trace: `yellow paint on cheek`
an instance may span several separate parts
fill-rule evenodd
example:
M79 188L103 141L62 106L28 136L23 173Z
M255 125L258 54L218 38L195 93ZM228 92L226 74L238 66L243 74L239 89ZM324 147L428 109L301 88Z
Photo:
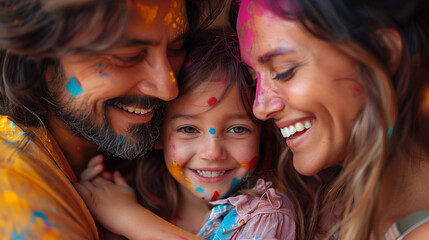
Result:
M137 8L138 9L140 14L144 19L143 25L148 26L152 24L157 16L159 7L157 6L150 7L150 6L145 5L141 2L138 0L134 0L134 3Z
M171 79L172 83L176 83L176 79L173 72L168 73L170 74Z
M191 183L191 181L187 178L184 176L183 171L183 166L178 163L174 161L172 165L168 168L170 173L171 173L176 180L180 180L181 179L188 183Z

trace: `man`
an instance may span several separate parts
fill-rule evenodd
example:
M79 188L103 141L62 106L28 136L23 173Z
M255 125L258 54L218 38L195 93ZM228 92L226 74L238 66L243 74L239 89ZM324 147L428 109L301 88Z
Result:
M157 125L160 119L163 104L175 98L178 92L175 76L179 70L185 56L183 45L186 36L200 21L198 17L205 6L206 16L213 17L222 3L218 5L209 2L176 0L0 0L0 64L1 68L0 101L0 213L0 239L100 239L95 223L84 203L72 185L85 167L90 158L102 152L121 159L135 159L143 156L158 136Z

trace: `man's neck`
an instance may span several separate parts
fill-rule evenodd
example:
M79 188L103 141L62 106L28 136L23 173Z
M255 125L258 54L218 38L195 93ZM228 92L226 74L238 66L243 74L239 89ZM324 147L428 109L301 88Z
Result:
M95 144L75 135L64 122L57 118L55 114L51 114L48 120L47 127L54 138L62 150L64 155L68 161L74 173L79 176L82 171L86 168L88 161L98 153L97 148Z

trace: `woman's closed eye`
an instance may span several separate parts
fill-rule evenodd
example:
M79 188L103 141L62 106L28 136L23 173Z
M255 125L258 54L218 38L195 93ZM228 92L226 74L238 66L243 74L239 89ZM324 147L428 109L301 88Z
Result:
M287 80L291 78L295 72L297 68L298 67L294 67L286 71L281 73L277 73L273 72L272 75L273 75L272 78L276 80Z

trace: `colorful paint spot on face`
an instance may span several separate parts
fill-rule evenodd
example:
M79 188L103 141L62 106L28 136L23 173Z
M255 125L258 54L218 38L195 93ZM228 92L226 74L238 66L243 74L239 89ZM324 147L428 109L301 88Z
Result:
M200 187L196 187L194 188L196 192L200 193L205 194L205 190Z
M81 94L83 91L83 89L80 83L76 77L71 77L69 81L66 86L66 90L73 96L77 96Z
M213 128L210 128L209 131L210 134L214 135L216 132L217 131Z
M249 172L255 169L256 169L256 167L258 163L258 158L256 155L255 157L251 159L248 163L240 163L240 166L244 167L248 167L248 170Z
M169 72L171 79L171 81L173 84L176 83L176 79L174 73L173 72Z
M226 77L224 77L221 81L222 84L226 84Z
M217 98L215 97L211 97L208 101L208 105L211 106L215 105L217 101Z
M211 199L211 201L213 201L217 200L220 195L219 195L218 191L215 191Z
M245 181L250 174L251 173L247 173L244 177L240 179L234 178L233 179L231 185L231 186L225 195L222 196L222 198L224 198L232 194L237 188L237 187L241 185L241 183Z
M140 1L139 0L135 0L133 1L138 10L140 14L143 18L143 25L146 26L150 26L154 21L158 13L158 11L159 7L157 6L150 7L150 6L144 4Z
M185 6L184 1L174 1L170 8L169 12L167 13L166 14L163 20L166 25L170 25L176 31L176 35L183 34L185 31L187 27L186 21L184 15L185 17Z
M188 184L192 182L187 178L184 175L183 170L183 166L177 162L175 162L177 161L173 162L171 166L168 167L168 169L172 176L178 181L183 182Z
M120 143L123 143L125 136L122 134L121 136Z

